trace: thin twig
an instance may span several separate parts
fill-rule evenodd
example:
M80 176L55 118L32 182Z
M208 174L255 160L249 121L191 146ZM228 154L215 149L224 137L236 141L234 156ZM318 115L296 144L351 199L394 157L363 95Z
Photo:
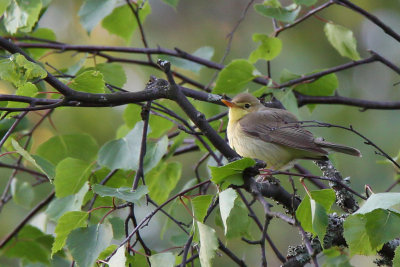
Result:
M231 47L234 35L237 30L244 19L250 7L251 7L255 0L250 0L243 11L240 18L239 19L233 28L231 32L227 35L228 39L228 41L224 54L221 59L219 63L221 65L223 65L231 49ZM214 82L217 77L218 73L218 71L216 71L212 77L209 83L207 84L206 89L209 89Z
M53 192L49 194L46 198L37 204L25 217L16 227L16 228L7 235L0 243L0 248L3 248L14 236L18 234L18 233L28 221L30 221L34 216L37 213L44 207L54 198L55 194L54 190Z
M182 257L182 261L180 265L178 266L182 267L185 267L187 262L187 258L189 249L190 249L193 238L193 234L191 234L184 247L184 251Z
M148 101L147 104L142 107L142 114L141 112L142 119L144 123L142 133L141 145L139 157L139 165L135 175L134 181L132 186L132 190L136 190L139 184L139 180L142 179L143 184L145 184L144 175L144 159L146 154L147 140L147 135L150 117L151 101Z

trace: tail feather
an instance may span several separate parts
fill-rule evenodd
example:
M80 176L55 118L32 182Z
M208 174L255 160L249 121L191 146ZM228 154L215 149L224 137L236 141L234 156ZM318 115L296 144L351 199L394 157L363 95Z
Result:
M339 144L332 143L328 142L318 139L316 139L315 142L319 147L328 149L329 150L346 154L359 157L362 157L361 153L358 149L343 145Z

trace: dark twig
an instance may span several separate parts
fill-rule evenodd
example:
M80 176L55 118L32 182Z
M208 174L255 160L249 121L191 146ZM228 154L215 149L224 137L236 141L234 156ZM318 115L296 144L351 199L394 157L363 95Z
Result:
M210 183L210 180L208 180L203 182L189 188L171 197L151 212L137 224L137 225L131 232L118 246L104 261L107 262L109 261L111 257L115 254L118 249L130 240L133 235L135 235L138 230L144 225L150 221L153 216L165 206L172 201L177 198L207 183Z
M323 4L318 7L314 8L302 17L296 20L292 23L291 24L287 24L276 29L275 28L274 35L277 36L283 31L287 29L291 28L304 21L310 17L321 11L325 9L331 5L334 4L334 0L331 0Z
M247 266L244 261L240 259L230 250L218 239L219 247L220 250L222 251L238 265L238 266L245 267Z
M193 234L191 234L184 247L184 249L182 257L182 261L180 265L178 266L181 267L185 267L187 262L187 258L189 250L190 249L193 238Z
M47 176L44 174L38 172L34 170L27 168L23 166L13 165L5 163L0 162L0 168L17 169L19 171L25 172L33 175L38 177L45 178L48 182Z
M28 111L25 111L23 112L17 116L15 120L11 126L4 135L0 141L0 150L1 150L4 144L15 129L22 120L28 113Z
M140 9L137 5L136 10L133 6L130 0L126 0L127 3L133 14L135 18L140 31L141 39L145 48L148 48L148 44L146 38L142 23L139 16ZM147 54L148 61L152 63L152 59L150 54Z
M139 230L137 230L136 233L136 238L139 242L146 254L146 256L151 256L152 253L150 249L148 248L140 234ZM132 223L135 228L137 227L137 223L135 214L134 209L134 205L133 203L129 203L130 211L128 218L130 219ZM150 261L148 257L146 257L147 260L150 265Z
M347 0L335 0L335 2L352 10L356 12L361 14L383 30L385 33L392 37L399 42L400 42L400 35L397 33L392 29L381 21L380 19L368 12L351 2Z
M189 225L177 220L173 217L167 212L163 209L161 207L160 211L165 215L172 221L184 232L188 235L189 235L189 233L183 226L189 227ZM147 201L157 208L159 205L148 196L147 199Z
M350 62L324 70L324 71L319 72L308 75L303 76L299 78L291 80L282 84L274 87L277 88L282 88L289 87L293 85L298 84L305 82L311 82L323 76L343 70L347 69L352 68L359 65L371 63L379 60L376 55L373 55L368 58Z
M265 244L265 238L267 234L267 230L271 219L272 218L267 215L265 217L265 221L263 229L262 234L260 241L261 241L260 243L262 264L263 267L267 267L266 251Z
M236 190L244 203L249 211L249 215L254 221L260 230L263 230L263 226L252 208L251 207L250 203L248 202L243 193L239 188L238 190ZM282 255L273 242L269 236L267 232L266 232L264 236L267 241L271 247L277 257L282 263L286 261L285 257Z

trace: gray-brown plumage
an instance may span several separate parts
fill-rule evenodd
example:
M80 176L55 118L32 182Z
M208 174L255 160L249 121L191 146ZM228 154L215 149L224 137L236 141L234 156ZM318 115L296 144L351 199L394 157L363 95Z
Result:
M241 156L260 159L267 163L267 168L277 170L290 168L296 159L311 159L316 160L325 159L330 151L339 152L355 156L361 156L361 154L357 149L343 145L327 142L320 138L315 138L312 133L302 127L295 115L285 110L280 109L268 108L262 105L257 98L247 93L237 95L232 101L222 101L230 108L229 113L229 120L227 132L230 146Z

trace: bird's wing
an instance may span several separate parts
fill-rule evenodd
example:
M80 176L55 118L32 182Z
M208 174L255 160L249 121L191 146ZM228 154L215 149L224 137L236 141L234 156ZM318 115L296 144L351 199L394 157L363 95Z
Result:
M239 121L241 128L246 134L259 138L263 141L283 145L291 148L303 150L325 155L328 153L315 143L313 134L302 127L295 116L288 111L275 109L264 109L262 110L250 113L245 116Z

